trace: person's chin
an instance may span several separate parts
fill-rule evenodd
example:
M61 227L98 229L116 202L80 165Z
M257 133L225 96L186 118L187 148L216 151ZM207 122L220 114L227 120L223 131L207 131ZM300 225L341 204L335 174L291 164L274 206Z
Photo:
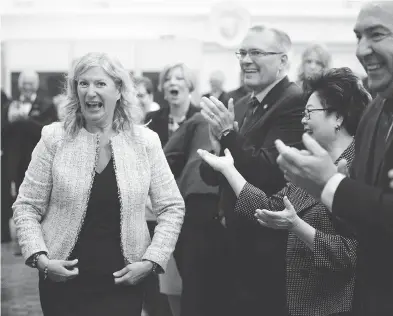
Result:
M384 94L388 94L385 96L387 96L391 95L393 88L393 79L390 75L389 77L385 75L386 76L380 77L382 76L370 76L368 80L369 88L372 91L374 91L383 95Z
M244 80L244 84L248 87L253 90L258 90L262 85L261 81L256 79L251 79L249 80Z
M102 120L104 116L104 113L89 113L84 115L85 120L93 122L97 122Z

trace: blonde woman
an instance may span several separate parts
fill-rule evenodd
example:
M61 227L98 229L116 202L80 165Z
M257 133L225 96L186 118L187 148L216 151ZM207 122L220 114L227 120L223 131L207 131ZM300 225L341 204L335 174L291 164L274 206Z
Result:
M90 53L77 60L68 76L66 112L63 123L57 123L44 127L41 139L33 152L32 159L13 208L19 243L27 264L40 270L40 298L44 315L128 315L141 315L145 280L151 273L164 271L177 240L184 216L184 203L163 153L158 136L147 128L135 124L134 106L136 102L135 90L126 71L119 62L102 53ZM148 195L151 199L153 211L159 217L154 237L151 242L145 218L145 206Z

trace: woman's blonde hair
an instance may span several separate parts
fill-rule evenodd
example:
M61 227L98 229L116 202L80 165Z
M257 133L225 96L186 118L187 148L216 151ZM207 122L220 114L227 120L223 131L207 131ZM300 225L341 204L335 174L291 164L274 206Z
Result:
M74 61L70 71L68 72L66 89L67 101L64 107L64 127L67 133L71 136L75 136L85 124L85 120L81 111L81 105L78 97L77 86L79 77L88 70L94 67L101 67L115 83L120 92L120 98L117 102L114 113L112 126L115 131L122 131L129 130L133 124L141 121L142 115L136 99L136 90L127 70L121 64L118 60L105 53L91 52Z
M180 63L176 63L168 65L162 70L159 76L158 90L161 92L163 91L163 87L169 72L176 68L180 68L183 74L185 80L189 89L190 93L194 91L196 86L196 79L194 74L192 70L183 63L179 62Z

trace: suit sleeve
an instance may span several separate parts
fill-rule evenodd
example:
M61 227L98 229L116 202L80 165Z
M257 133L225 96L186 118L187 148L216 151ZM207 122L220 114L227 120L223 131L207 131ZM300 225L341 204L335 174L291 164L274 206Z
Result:
M366 226L385 231L391 235L393 232L393 193L384 191L380 188L370 186L349 178L345 178L340 183L334 195L332 211L335 215L344 219L352 223L353 225L362 227Z
M220 172L215 171L209 164L202 160L199 168L201 179L207 184L211 186L217 186L221 184L224 179Z
M254 215L257 209L266 209L272 211L281 211L285 209L285 205L283 201L284 196L292 196L292 192L294 187L289 183L280 191L273 195L269 196L264 192L260 189L254 186L249 183L246 183L239 195L235 207L235 213L241 216L249 219L253 221L258 222Z
M226 137L222 137L221 142L222 148L228 148L231 152L237 168L242 174L246 176L248 172L253 172L257 171L261 176L262 185L261 188L268 186L270 181L277 177L278 168L276 162L278 156L278 152L274 144L275 140L280 139L289 146L301 147L301 137L303 133L303 127L301 123L302 115L304 108L304 101L300 95L295 97L290 97L283 101L280 106L280 113L275 117L267 136L265 139L263 148L258 147L253 145L248 142L246 137L237 132L231 132Z
M355 235L349 225L340 219L334 218L332 219L335 233L326 233L319 230L316 230L314 241L314 247L313 258L315 267L323 269L327 269L333 271L344 271L347 269L354 269L356 265L357 255L357 249L358 243Z
M191 120L182 124L179 128L169 139L163 150L167 159L168 163L175 178L179 177L188 159L189 152L188 154L189 143L193 137L194 131L194 125L192 119Z

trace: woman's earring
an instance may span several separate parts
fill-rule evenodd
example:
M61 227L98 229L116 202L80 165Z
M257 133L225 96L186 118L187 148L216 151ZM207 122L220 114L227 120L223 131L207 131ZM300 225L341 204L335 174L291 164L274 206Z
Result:
M335 127L335 131L337 132L340 131L341 127L342 126L338 125Z

